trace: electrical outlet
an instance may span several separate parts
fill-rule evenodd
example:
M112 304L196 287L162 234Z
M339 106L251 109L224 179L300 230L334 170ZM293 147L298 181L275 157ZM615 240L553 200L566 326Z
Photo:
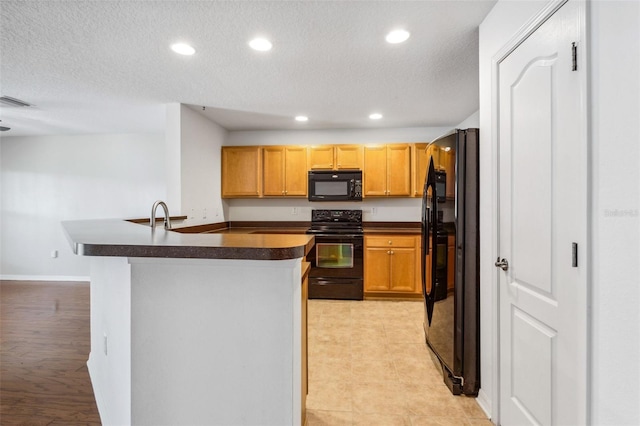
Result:
M298 215L298 209L297 207L293 207L292 210L291 214L294 215Z
M207 212L206 208L204 209L203 210L203 217L201 218L206 219L207 217Z
M371 213L374 217L377 213L377 207L372 207L371 209Z
M58 250L52 250L50 254L51 258L57 258L58 256Z

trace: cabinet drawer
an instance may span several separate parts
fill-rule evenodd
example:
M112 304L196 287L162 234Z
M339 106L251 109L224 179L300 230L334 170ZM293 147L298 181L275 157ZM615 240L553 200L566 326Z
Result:
M416 237L410 236L365 236L365 242L366 246L371 247L407 247L411 248L415 247L416 243Z

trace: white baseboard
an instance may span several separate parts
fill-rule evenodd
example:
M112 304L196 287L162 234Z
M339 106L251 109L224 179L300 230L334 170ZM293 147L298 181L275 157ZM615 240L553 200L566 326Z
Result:
M481 389L480 389L478 393L478 395L476 401L481 408L485 413L488 418L490 419L492 418L491 413L491 409L492 405L490 400L487 394Z
M15 281L43 281L66 282L90 282L90 276L61 276L55 275L51 276L47 275L0 275L0 280Z

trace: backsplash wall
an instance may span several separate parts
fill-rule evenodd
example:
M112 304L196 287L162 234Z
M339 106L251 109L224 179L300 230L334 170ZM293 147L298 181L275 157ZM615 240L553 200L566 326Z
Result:
M227 200L229 205L228 212L230 221L310 221L312 209L363 209L363 221L368 222L421 222L421 198L372 198L366 199L361 202L310 202L305 199L292 198L290 199L239 199ZM453 221L453 209L445 209L444 214L444 221Z

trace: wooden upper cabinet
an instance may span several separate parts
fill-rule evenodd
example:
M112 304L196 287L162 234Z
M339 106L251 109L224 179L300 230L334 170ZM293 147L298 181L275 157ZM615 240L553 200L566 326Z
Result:
M356 169L362 169L363 163L363 145L322 145L320 146L312 146L309 150L309 160L308 164L310 170L333 170Z
M307 195L307 172L306 168L307 158L307 151L306 147L296 146L266 146L262 148L263 156L263 196L298 196L303 197Z
M412 160L412 195L418 197L422 196L423 194L424 185L429 164L429 156L427 153L427 143L417 143L412 145L412 152L411 156Z
M283 147L275 146L266 146L262 148L263 162L263 195L268 196L285 196L285 152Z
M363 167L363 145L335 145L334 147L335 161L336 169L340 170L343 169L356 169L361 170Z
M385 144L380 146L366 147L364 149L364 161L363 186L364 196L387 196L387 153Z
M285 196L295 196L306 197L307 195L308 178L307 167L307 160L308 152L307 147L301 146L291 146L285 148Z
M391 144L364 148L364 196L411 196L411 148L409 144Z
M334 150L333 145L321 145L317 146L311 146L309 149L309 157L308 166L310 170L332 170L334 167Z
M244 146L242 147L222 147L221 154L221 165L222 175L221 179L222 187L222 198L247 197L259 197L261 194L262 160L260 147L254 146Z
M393 144L387 146L387 156L388 196L411 196L411 166L410 161L411 157L409 144Z

